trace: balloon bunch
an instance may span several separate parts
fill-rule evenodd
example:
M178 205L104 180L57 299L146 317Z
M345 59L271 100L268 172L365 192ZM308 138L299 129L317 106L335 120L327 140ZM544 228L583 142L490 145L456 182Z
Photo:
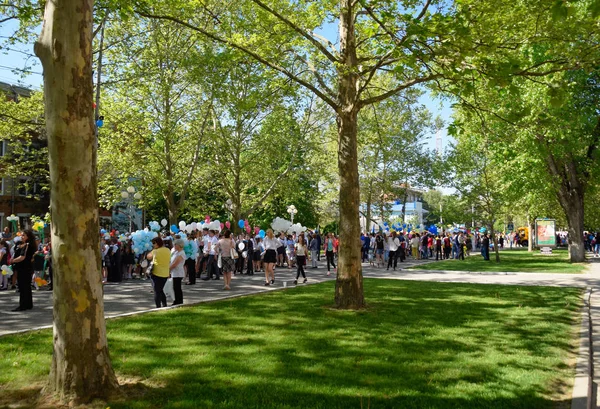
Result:
M0 268L2 275L9 277L10 277L13 275L13 271L11 266L5 265L4 265Z
M292 227L292 223L288 220L278 217L276 217L273 221L271 225L271 227L275 233L286 232Z
M183 240L185 240L184 251L188 260L189 259L195 260L198 256L198 246L195 240L187 240L187 238Z
M290 234L294 233L294 232L298 234L307 230L307 228L299 223L297 223L292 225L288 228L287 233Z
M160 231L160 226L158 222L156 221L151 221L149 224L151 231L155 231L156 232Z
M5 219L10 222L11 222L12 228L13 231L17 231L18 227L17 226L17 222L19 221L19 217L14 215L15 214L12 214Z
M438 234L438 230L437 226L433 225L430 225L428 229L428 233L429 232L432 234L436 235Z
M135 232L131 235L133 242L133 250L136 255L140 255L141 254L152 249L152 245L151 240L159 235L155 232L151 232L146 229L144 230L139 230Z
M33 230L38 232L40 235L40 239L43 244L44 241L44 235L45 231L44 231L46 226L44 222L42 221L37 221L33 226Z

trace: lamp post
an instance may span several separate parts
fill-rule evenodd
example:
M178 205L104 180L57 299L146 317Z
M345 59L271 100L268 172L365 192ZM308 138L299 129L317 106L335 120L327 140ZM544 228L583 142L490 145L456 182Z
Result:
M128 213L130 224L129 231L131 232L133 228L133 218L135 214L135 208L133 204L134 200L139 202L142 198L142 195L136 191L135 187L129 186L127 189L121 192L121 196L123 200L127 202L128 206Z
M291 206L288 206L287 211L290 215L291 217L291 222L293 225L294 217L294 216L298 211L294 205L290 205Z

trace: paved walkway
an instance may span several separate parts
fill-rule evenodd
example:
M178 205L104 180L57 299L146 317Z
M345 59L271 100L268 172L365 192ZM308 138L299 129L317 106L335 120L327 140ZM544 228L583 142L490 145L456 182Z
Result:
M600 263L593 263L586 274L495 273L476 273L417 270L404 270L408 267L433 262L434 260L413 260L398 264L399 269L395 271L371 267L367 264L363 264L363 276L370 278L382 278L408 280L467 283L556 286L593 287L600 288ZM281 289L285 285L292 286L296 271L278 267L276 271L276 284L268 287L264 286L264 273L251 276L234 276L232 283L232 291L222 291L222 281L211 280L207 281L197 280L197 285L183 286L184 304L192 304ZM4 311L0 324L0 336L30 329L52 326L52 293L48 291L34 291L34 309L23 312L15 312L9 311L18 305L18 295L13 291L0 292L0 311ZM108 318L152 310L154 306L150 280L130 280L119 283L110 283L105 285L105 313ZM313 284L336 278L332 270L332 276L326 276L326 267L321 263L318 269L307 268L308 284ZM600 323L600 314L597 321Z

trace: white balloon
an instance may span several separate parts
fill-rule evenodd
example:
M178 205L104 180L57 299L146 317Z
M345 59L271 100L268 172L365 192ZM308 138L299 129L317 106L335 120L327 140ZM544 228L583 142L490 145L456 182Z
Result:
M143 260L140 264L142 268L146 268L148 266L148 262L147 260Z
M161 225L164 227L167 226L168 222L166 219L162 219L161 221Z
M186 224L184 221L180 221L179 223L179 227L182 231L185 228Z
M196 230L198 227L197 223L196 222L192 222L191 224L192 230Z
M247 258L247 251L243 251L242 256L243 258Z
M245 244L242 242L241 241L238 245L238 249L241 251L243 251L245 248Z

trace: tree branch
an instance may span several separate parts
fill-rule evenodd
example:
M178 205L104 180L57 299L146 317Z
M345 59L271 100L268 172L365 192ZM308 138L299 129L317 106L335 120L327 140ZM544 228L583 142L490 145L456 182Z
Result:
M158 15L139 10L134 11L141 16L153 19L170 21L179 24L200 33L218 43L240 50L265 65L283 74L292 80L308 89L314 93L326 103L331 106L334 110L338 111L338 104L332 99L320 90L308 82L302 79L286 69L268 60L257 53L244 46L227 39L220 37L201 28L174 17L163 15Z
M314 45L323 54L333 63L337 63L341 61L340 59L329 52L326 47L309 32L306 30L298 26L290 20L284 16L268 6L259 0L250 0L254 3L258 5L258 6L271 14L301 35Z
M363 107L368 105L382 101L389 97L394 95L403 90L411 87L417 84L423 83L438 78L442 76L441 74L432 74L425 77L421 77L410 80L401 84L395 88L377 96L358 101L359 107Z

